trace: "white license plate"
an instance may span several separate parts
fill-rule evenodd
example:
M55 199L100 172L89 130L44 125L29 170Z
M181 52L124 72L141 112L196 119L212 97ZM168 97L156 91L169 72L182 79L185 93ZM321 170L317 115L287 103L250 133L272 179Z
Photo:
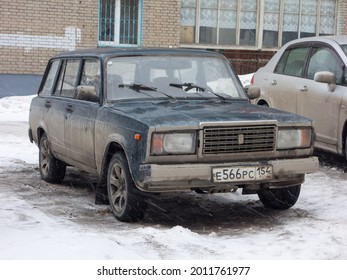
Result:
M272 165L267 165L265 166L237 166L233 167L213 168L212 171L213 178L213 182L233 182L252 181L265 180L272 179L273 173Z

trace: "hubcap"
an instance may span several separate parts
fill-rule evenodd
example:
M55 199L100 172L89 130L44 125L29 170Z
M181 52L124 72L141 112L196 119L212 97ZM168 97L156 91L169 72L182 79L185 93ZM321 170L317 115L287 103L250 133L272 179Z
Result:
M42 140L40 152L41 154L41 170L44 175L47 176L49 171L49 149L48 144L46 140Z
M116 211L119 212L123 211L124 207L125 207L127 195L126 191L126 187L125 174L123 168L117 163L115 163L112 167L110 177L110 181L111 201Z

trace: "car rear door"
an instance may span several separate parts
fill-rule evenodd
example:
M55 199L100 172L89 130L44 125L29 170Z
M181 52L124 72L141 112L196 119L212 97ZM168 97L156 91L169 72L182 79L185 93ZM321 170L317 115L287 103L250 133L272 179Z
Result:
M305 66L305 60L307 56L309 50L309 46L303 45L292 47L286 50L280 59L275 68L273 73L268 78L268 85L266 91L270 106L290 112L296 113L297 100L297 96L299 91L299 82L302 78L302 74Z
M62 63L58 58L54 60L50 61L49 65L45 74L44 81L40 88L39 93L40 98L39 99L40 105L43 109L42 119L43 121L38 125L43 128L49 140L51 146L51 150L56 157L60 158L64 157L65 153L64 140L64 111L62 103L63 99L56 95L55 89L56 81L59 76L61 71Z

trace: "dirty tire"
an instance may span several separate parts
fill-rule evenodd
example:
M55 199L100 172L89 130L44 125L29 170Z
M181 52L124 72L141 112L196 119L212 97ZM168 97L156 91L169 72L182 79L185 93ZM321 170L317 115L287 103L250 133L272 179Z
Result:
M110 162L107 175L107 191L111 209L116 218L120 221L125 222L132 222L140 220L143 218L146 208L147 204L144 199L143 195L136 187L131 176L126 158L123 153L115 153Z
M40 140L39 147L39 166L41 178L46 181L50 183L60 183L63 181L66 171L66 164L59 160L54 157L51 152L49 142L47 138L46 134L43 134Z
M273 189L265 189L258 191L258 197L265 207L274 209L279 210L285 210L290 208L295 205L299 197L300 192L301 188L301 184L296 186L288 187L287 188Z

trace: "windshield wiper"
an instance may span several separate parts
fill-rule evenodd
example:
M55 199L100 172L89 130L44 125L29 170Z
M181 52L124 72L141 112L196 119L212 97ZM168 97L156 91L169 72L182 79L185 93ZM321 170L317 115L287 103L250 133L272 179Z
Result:
M152 91L160 93L166 96L171 99L176 100L176 98L161 91L158 91L157 88L149 86L142 84L137 83L134 83L130 84L121 84L120 83L119 88L128 88L133 90L137 92L140 92L148 96L153 97L148 94L141 91Z
M194 88L198 90L199 91L205 92L205 91L209 92L213 94L219 98L223 100L226 100L226 98L221 95L214 92L210 89L209 88L205 88L196 84L192 83L180 83L182 84L174 83L170 83L169 85L173 87L180 88L187 92L192 89ZM184 90L183 87L186 87Z
M157 91L157 88L148 86L141 84L134 83L130 84L121 84L120 83L119 88L128 88L133 90L137 92L140 92L140 90L155 91Z
M183 87L187 87L183 90L188 91L194 88L198 90L199 91L206 91L206 88L200 86L193 83L180 83L182 84L174 83L170 83L169 85L173 87L179 88L183 89Z

